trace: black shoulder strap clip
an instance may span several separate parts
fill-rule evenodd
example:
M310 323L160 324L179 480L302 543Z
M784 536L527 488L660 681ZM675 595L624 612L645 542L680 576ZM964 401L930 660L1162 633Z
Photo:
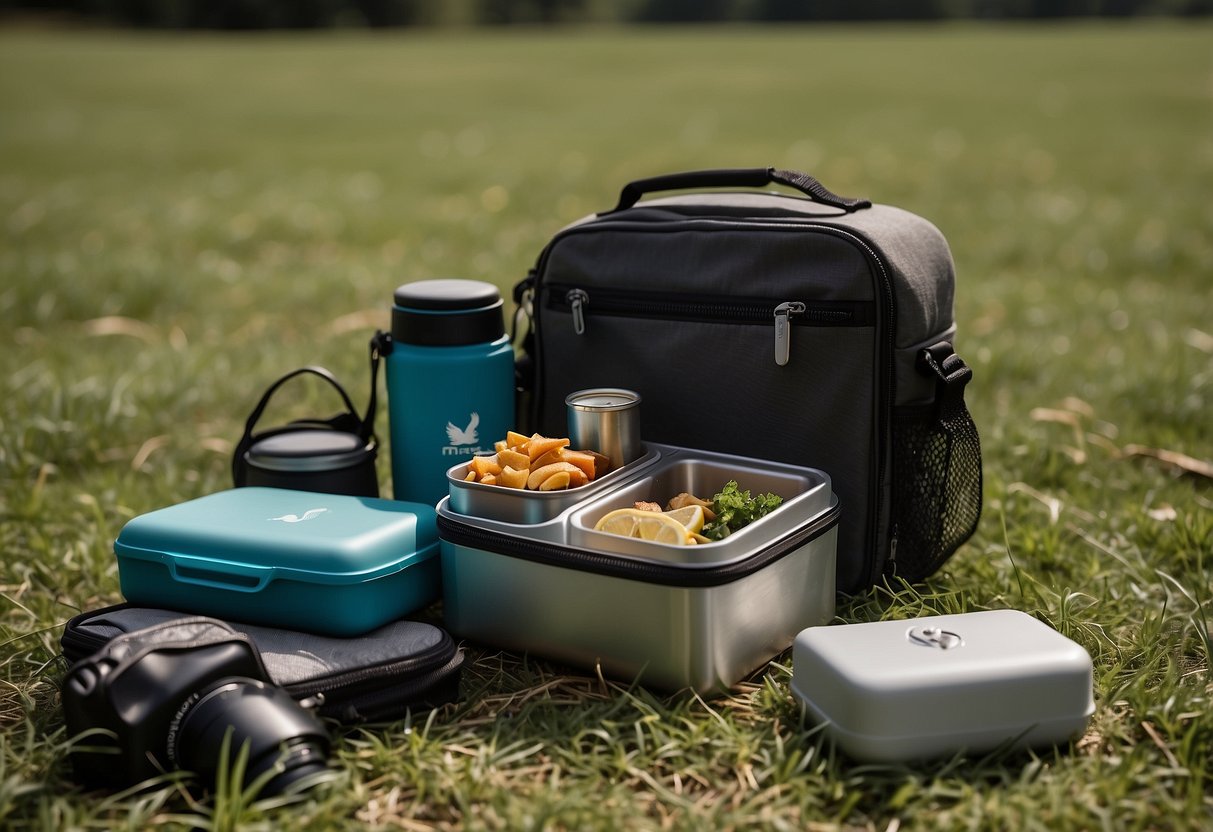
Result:
M942 408L949 407L963 401L964 388L972 378L972 370L955 352L950 341L941 341L922 350L919 354L917 364L919 371L937 378L936 402Z

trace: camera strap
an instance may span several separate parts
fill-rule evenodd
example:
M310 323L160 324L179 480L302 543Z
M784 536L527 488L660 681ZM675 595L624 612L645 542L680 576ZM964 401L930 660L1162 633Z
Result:
M105 642L91 660L114 664L112 674L116 676L154 653L169 652L197 651L201 657L209 648L231 648L238 654L245 673L262 681L270 681L270 676L256 643L248 634L236 630L223 621L203 616L176 617L117 635ZM69 677L85 664L85 659L81 659L68 670Z

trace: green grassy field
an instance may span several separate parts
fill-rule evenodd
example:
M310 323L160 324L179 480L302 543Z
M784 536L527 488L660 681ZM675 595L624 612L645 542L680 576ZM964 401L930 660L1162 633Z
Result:
M1168 829L1213 826L1213 679L1210 668L1213 487L1167 453L1213 461L1213 31L1207 24L1127 26L682 29L199 37L0 31L0 758L0 826L7 828L356 828ZM559 226L612 203L624 181L669 170L770 164L809 170L837 191L898 205L933 220L950 240L957 265L958 345L976 372L968 394L985 450L986 508L978 533L926 587L878 589L839 605L840 622L1006 607L1024 609L1081 643L1094 657L1097 712L1085 737L1059 751L954 759L908 766L863 766L837 755L803 719L788 689L792 658L786 654L725 699L665 697L531 659L472 647L460 705L343 736L334 753L335 781L285 808L228 793L198 804L177 784L121 795L84 792L70 782L58 698L60 625L76 611L120 601L112 539L133 515L227 486L229 451L258 392L285 369L317 362L362 385L364 339L385 321L394 286L435 275L488 279L508 290Z

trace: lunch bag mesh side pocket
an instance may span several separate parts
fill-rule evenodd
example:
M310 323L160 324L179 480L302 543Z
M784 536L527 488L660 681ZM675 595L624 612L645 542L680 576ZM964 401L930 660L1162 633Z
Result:
M947 361L930 368L942 373L937 404L924 413L920 407L893 419L893 530L896 543L895 558L891 564L897 576L911 582L922 580L937 570L974 531L980 518L982 495L982 469L979 434L963 399L963 387L972 373L953 352Z

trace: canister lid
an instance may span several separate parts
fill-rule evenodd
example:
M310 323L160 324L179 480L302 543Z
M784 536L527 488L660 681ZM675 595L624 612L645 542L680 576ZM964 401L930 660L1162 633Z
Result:
M620 388L594 388L574 392L568 395L565 400L567 406L579 411L594 412L611 412L630 409L639 405L641 398L637 392Z
M251 446L246 454L246 460L252 466L269 470L297 473L312 472L340 469L354 466L375 454L374 442L365 442L358 436L345 432L321 430L300 430L282 433L262 439Z
M392 335L395 342L425 346L454 346L492 342L504 335L503 301L498 288L486 282L460 279L436 279L404 284L395 290L392 318Z

